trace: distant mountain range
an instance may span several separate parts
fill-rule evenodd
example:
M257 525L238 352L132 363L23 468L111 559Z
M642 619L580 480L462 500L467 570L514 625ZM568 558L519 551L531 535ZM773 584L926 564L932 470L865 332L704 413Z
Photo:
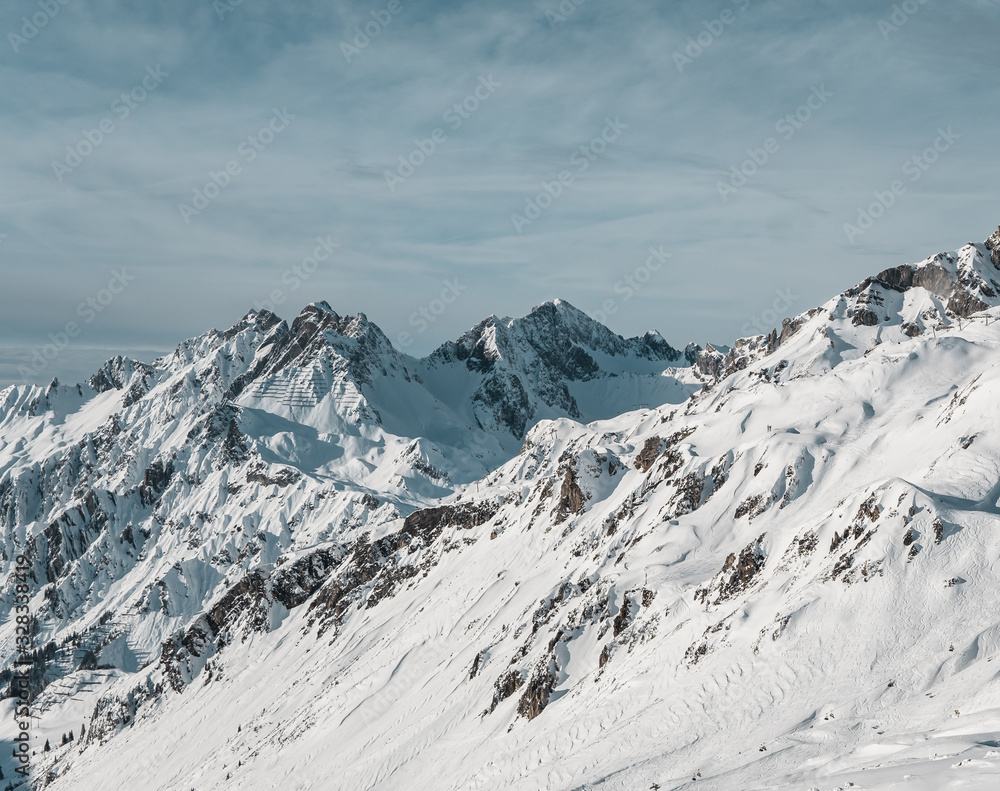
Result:
M994 398L1000 383L1000 228L984 242L886 270L766 333L721 346L674 348L655 332L625 340L562 300L544 303L520 319L490 317L421 360L400 352L364 314L340 316L323 301L308 306L289 324L268 311L252 311L226 332L210 331L149 364L117 356L84 383L0 390L0 670L10 683L17 657L16 596L30 596L32 739L36 786L52 789L678 789L935 788L992 788L1000 778L1000 596L994 567L1000 554L1000 429ZM0 765L5 778L15 777L13 698L0 701ZM18 556L29 566L27 592L14 572Z

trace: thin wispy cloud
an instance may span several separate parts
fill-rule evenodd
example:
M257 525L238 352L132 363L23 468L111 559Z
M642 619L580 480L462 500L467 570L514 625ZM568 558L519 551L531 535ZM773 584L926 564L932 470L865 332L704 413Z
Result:
M29 353L77 315L79 303L102 288L115 268L132 267L136 280L82 333L78 348L165 349L181 338L233 322L278 285L283 272L308 254L317 235L331 235L341 246L278 310L289 318L309 301L327 299L339 312L364 312L393 338L407 328L407 318L452 276L470 283L467 293L406 351L422 353L491 313L521 315L542 300L560 297L593 314L651 244L672 252L671 264L607 323L625 335L657 328L673 343L733 340L747 320L772 301L775 288L794 287L804 310L873 272L987 232L997 224L995 134L1000 108L994 31L1000 8L977 0L924 4L894 32L880 27L893 5L865 2L586 2L561 22L551 18L559 3L400 2L394 14L381 2L181 2L138 8L122 2L69 2L30 38L24 24L40 6L20 0L2 5L2 128L0 341ZM842 227L949 123L961 138L872 230L851 244ZM775 135L782 145L734 195L720 199L719 180ZM519 230L512 218L566 169L575 177L530 226ZM786 141L774 125L805 102L816 85L834 96ZM627 130L579 172L571 159L617 117ZM394 189L386 178L437 131L445 136ZM215 189L230 162L240 167L194 217L178 208ZM276 111L294 116L271 140L263 131ZM498 84L489 97L463 105L484 78ZM72 348L37 380L70 368ZM139 91L151 68L165 74L159 83Z

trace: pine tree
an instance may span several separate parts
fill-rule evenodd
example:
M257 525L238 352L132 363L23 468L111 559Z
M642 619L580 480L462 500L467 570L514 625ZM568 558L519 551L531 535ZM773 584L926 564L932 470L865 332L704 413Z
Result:
M69 733L68 737L68 741L72 742L73 740L74 742L74 734L72 730Z
M47 752L51 750L50 744L48 739L47 739L44 746L43 751Z
M81 724L81 737L85 736L86 730L85 728L85 724Z

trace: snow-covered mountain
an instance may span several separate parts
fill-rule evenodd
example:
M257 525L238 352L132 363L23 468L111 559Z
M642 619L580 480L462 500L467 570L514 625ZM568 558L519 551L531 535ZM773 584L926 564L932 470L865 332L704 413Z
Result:
M683 354L669 345L656 331L637 338L623 339L566 302L557 300L541 305L522 319L489 317L453 343L445 343L428 358L421 371L431 392L477 425L501 436L522 439L525 430L540 419L566 416L585 421L610 417L635 406L681 402L693 391L691 372L664 367L671 364L691 365L699 348L690 344ZM455 387L456 369L461 374L462 384Z
M34 644L34 776L51 789L623 789L994 788L1000 778L1000 595L994 570L1000 553L1000 429L992 394L1000 384L1000 229L985 242L882 272L766 335L677 352L655 333L626 341L559 300L518 319L491 317L421 361L398 352L365 316L343 317L317 302L288 325L269 313L250 314L227 332L210 332L149 365L115 358L86 384L0 392L0 535L4 573L0 608L12 612L16 555L30 558ZM14 620L0 626L0 655L7 670L16 653ZM13 700L0 700L0 741L14 738ZM61 746L59 736L83 724L87 734Z

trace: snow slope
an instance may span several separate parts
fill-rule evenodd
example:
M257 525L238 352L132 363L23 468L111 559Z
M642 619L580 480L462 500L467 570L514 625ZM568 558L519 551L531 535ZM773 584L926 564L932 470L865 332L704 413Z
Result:
M563 303L552 303L519 320L491 318L422 362L398 354L362 316L344 319L318 303L288 326L256 314L223 336L207 335L149 367L113 360L87 389L62 387L0 394L0 513L7 569L16 550L32 553L40 642L55 640L54 681L39 694L36 740L57 742L73 722L86 722L87 736L34 758L48 788L249 789L786 789L995 788L1000 780L1000 588L1000 426L992 394L1000 387L1000 229L989 241L881 273L764 336L738 340L726 351L689 349L695 368L664 371L668 353L654 336L628 341L603 333ZM675 401L631 411L629 377ZM111 668L77 671L75 651L98 645ZM0 630L3 657L13 656L10 620ZM518 450L508 450L522 418L529 427ZM0 723L0 740L13 736L9 714ZM649 384L664 377L687 390Z

